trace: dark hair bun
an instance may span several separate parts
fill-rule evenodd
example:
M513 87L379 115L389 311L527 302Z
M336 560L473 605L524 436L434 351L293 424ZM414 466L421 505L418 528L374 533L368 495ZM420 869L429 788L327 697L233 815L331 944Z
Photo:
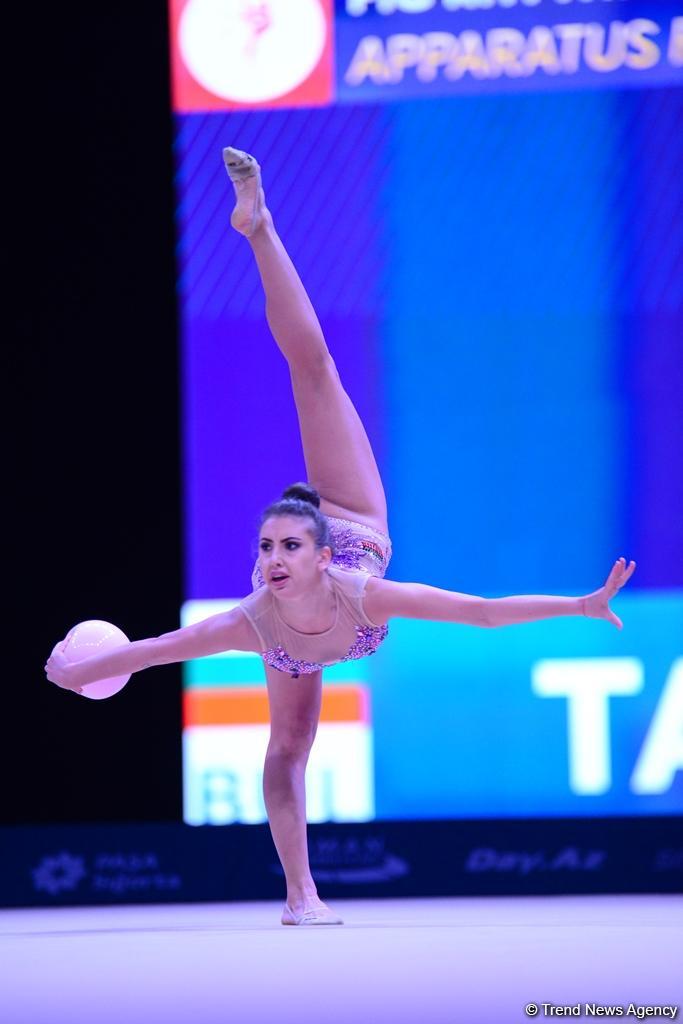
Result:
M298 482L288 487L282 494L282 499L295 499L310 503L319 509L320 505L320 496L316 489L307 483Z

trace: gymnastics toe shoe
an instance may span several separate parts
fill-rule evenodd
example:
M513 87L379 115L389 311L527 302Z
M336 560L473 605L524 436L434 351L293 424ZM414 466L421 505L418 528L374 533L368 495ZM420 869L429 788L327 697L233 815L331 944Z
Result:
M339 925L343 924L343 920L326 906L321 906L308 909L298 914L290 908L286 903L282 915L282 925L301 925L305 926L322 925Z
M237 181L241 181L247 178L259 175L260 167L255 158L248 153L232 147L225 147L223 150L223 158L228 175L233 182Z

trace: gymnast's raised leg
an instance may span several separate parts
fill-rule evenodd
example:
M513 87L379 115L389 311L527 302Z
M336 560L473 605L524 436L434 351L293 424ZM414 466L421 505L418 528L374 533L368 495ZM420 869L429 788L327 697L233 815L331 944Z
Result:
M274 227L272 217L266 207L257 163L239 151L228 148L224 153L227 168L236 190L238 201L232 219L233 226L247 236L254 253L266 296L266 315L274 337L288 363L297 410L308 480L321 494L321 512L365 523L387 534L387 514L385 493L371 446L359 416L343 387L314 310L297 273Z
M265 201L257 161L238 150L227 148L223 153L227 171L235 187L237 204L230 220L234 228L247 237L255 256L266 297L266 314L273 336L288 363L299 422L308 481L319 491L323 514L358 521L388 534L386 500L378 468L365 429L341 382L316 315L302 283L276 231ZM319 720L322 672L315 673L293 689L290 675L266 667L271 717L271 734L264 772L264 795L273 838L286 875L288 905L300 911L320 905L309 867L306 836L304 772Z

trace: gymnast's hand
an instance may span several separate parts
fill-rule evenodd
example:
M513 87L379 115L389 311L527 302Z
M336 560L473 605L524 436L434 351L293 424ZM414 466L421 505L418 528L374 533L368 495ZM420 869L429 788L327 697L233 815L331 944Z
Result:
M615 563L604 585L598 590L583 598L582 605L585 616L593 618L604 619L616 625L619 629L623 629L623 623L609 608L609 600L622 588L632 575L636 567L636 563L632 560L627 568L625 559L621 556Z
M48 660L45 665L45 670L48 680L63 688L71 690L78 693L82 693L82 688L75 683L70 673L72 666L63 651L67 641L66 639L56 644Z

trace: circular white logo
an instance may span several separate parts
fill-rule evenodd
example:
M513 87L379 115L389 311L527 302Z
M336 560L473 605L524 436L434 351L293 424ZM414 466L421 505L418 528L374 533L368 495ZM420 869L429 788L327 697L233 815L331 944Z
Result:
M199 84L215 95L238 102L260 102L276 98L296 88L311 74L323 52L326 35L325 19L319 0L190 0L180 18L178 36L179 50L186 67Z

